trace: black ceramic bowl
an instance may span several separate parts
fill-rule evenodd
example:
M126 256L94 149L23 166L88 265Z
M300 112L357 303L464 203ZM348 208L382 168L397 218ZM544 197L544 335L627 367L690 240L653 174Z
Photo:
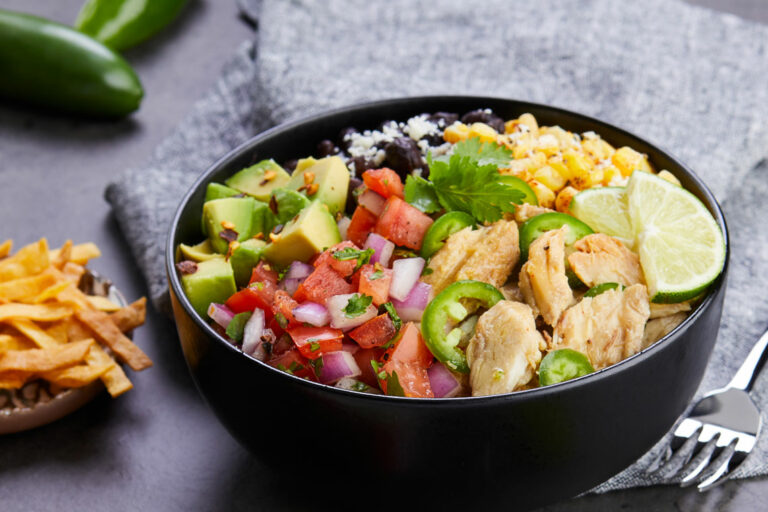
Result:
M387 497L415 490L417 499L436 507L496 504L515 511L543 505L586 491L627 467L659 440L681 414L699 385L718 332L727 267L698 308L672 333L639 354L589 376L550 387L487 397L424 399L377 396L342 390L296 378L243 354L221 337L195 312L185 297L173 264L177 244L201 241L200 218L207 183L223 180L258 157L283 161L312 154L319 140L335 137L343 127L374 128L387 119L403 120L423 112L447 111L460 113L487 107L508 120L530 111L542 125L559 125L574 132L595 131L616 147L627 145L647 154L655 168L669 170L710 209L728 241L725 220L712 194L693 172L668 153L626 131L582 115L547 106L496 98L474 97L425 97L390 100L349 107L271 129L232 151L203 174L182 201L172 225L166 251L171 297L183 352L198 389L229 432L261 460L282 470L287 479L302 489L322 490L318 483L330 477L347 492L352 489L371 491L365 506L388 505ZM334 492L313 492L320 501Z

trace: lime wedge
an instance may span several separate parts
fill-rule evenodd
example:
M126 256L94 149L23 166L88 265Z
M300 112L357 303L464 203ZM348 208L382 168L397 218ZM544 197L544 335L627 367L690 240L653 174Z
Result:
M573 198L569 206L570 210L575 217L589 225L596 232L605 233L618 239L631 248L634 243L634 233L628 214L624 187L596 187L579 192Z
M635 235L635 247L638 253L652 302L663 303L675 303L691 299L703 291L721 273L725 259L725 247L723 235L715 220L705 206L691 193L654 175L644 172L633 172L626 188L626 203L632 230Z

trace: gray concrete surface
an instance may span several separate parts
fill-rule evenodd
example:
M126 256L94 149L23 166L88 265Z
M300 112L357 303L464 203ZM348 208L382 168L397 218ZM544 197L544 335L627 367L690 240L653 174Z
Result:
M154 369L130 376L136 388L116 401L103 396L71 416L49 426L21 434L0 437L0 508L3 512L62 510L308 510L312 503L297 496L291 475L272 475L238 445L218 423L198 395L184 365L172 322L151 311L147 323L134 337L155 361ZM126 55L142 79L147 94L139 112L127 120L116 122L88 122L52 117L0 104L0 239L13 238L19 246L45 235L54 246L70 238L77 242L95 241L104 253L91 267L111 277L131 300L147 293L102 194L111 176L142 161L212 83L221 64L241 40L253 36L249 27L238 19L235 3L228 0L194 0L170 30ZM731 482L706 494L670 487L638 489L565 501L543 509L547 511L755 511L768 509L768 478ZM37 14L66 23L73 21L83 0L1 0L0 7ZM768 22L768 4L760 0L689 0L693 3L735 13L760 22Z

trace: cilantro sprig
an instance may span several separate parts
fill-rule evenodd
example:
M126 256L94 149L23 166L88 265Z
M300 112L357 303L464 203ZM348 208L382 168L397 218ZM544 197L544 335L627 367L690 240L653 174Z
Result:
M407 201L426 213L434 213L443 208L448 211L463 211L473 216L480 222L493 222L501 218L504 212L514 213L515 204L520 204L525 197L523 193L502 179L498 169L511 161L512 157L511 151L501 145L491 142L482 142L476 137L456 144L452 154L433 158L430 153L427 157L430 172L428 180L417 177L410 177L406 180L405 197Z
M371 257L374 253L373 249L358 250L353 247L345 247L332 253L332 257L340 261L352 260L356 259L357 262L354 268L356 272L361 266L370 262Z
M346 318L356 318L362 315L372 303L372 297L367 295L358 293L353 295L348 301L347 305L343 308Z

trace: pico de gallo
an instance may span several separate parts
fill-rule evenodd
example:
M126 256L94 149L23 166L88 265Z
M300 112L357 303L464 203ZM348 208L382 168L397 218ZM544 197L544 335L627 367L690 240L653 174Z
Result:
M701 293L653 304L630 228L623 229L621 214L603 207L597 218L588 206L596 199L573 201L578 194L599 188L612 191L601 201L626 200L634 171L656 176L670 186L681 186L671 172L655 172L646 156L628 147L615 148L594 133L576 134L559 127L540 126L530 113L505 121L486 108L460 116L442 112L384 124L377 130L344 129L336 141L322 140L315 156L281 164L267 159L239 171L221 183L209 183L202 212L203 240L195 245L179 245L176 264L189 303L224 338L249 356L297 377L355 391L422 398L498 394L548 385L579 377L622 360L658 340L682 322ZM601 337L619 340L619 347L599 346ZM580 340L578 332L588 332L591 339Z

